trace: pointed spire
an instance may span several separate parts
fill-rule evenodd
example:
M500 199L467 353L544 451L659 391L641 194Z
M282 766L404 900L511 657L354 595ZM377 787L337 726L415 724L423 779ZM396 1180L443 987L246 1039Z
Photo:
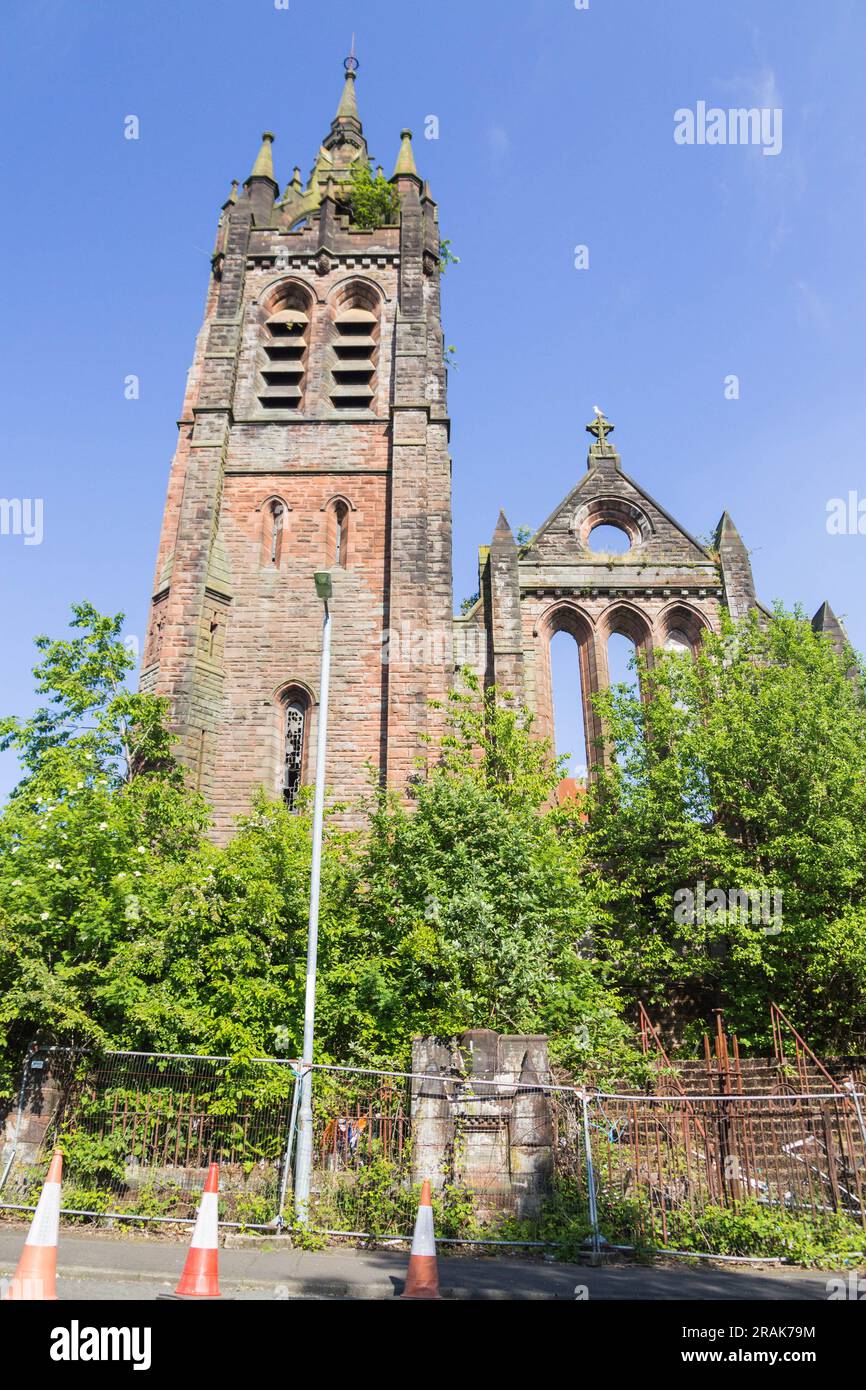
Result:
M360 123L355 87L356 73L354 69L348 68L342 93L335 119L339 121L350 119Z
M751 609L757 606L757 600L749 553L730 515L726 509L719 521L715 537L715 546L718 552L725 594L725 601L733 619L737 621Z
M276 185L272 154L272 145L275 137L273 133L265 131L262 136L262 145L255 162L249 178L268 178Z
M418 177L418 172L416 167L412 145L412 131L404 128L401 132L401 146L392 178L405 175L410 175Z
M368 158L366 143L356 101L355 88L356 75L359 65L354 53L354 35L352 54L344 60L345 80L342 94L336 115L331 124L331 129L323 141L310 181L321 194L326 174L333 173L339 181L346 177L357 162Z
M512 530L503 510L500 510L492 541L492 547L498 550L503 548L516 549L516 541Z
M234 179L231 183L231 191L224 203L223 208L229 207L235 204L237 201L238 180Z
M812 627L814 631L828 634L835 639L841 639L842 645L847 640L844 627L840 619L838 619L828 602L824 601L812 619Z
M736 526L731 517L729 512L725 510L720 519L716 529L715 540L716 547L718 549L723 539L742 544L742 540Z
M813 617L811 626L814 632L826 636L830 641L838 656L844 658L849 649L849 639L844 624L835 614L828 602L824 602ZM852 660L846 671L847 676L854 681L858 681L859 675L856 661Z
M347 124L354 126L357 132L361 132L361 123L358 109L355 84L359 63L355 55L355 36L353 32L350 54L344 59L345 81L334 121L332 123L332 133Z

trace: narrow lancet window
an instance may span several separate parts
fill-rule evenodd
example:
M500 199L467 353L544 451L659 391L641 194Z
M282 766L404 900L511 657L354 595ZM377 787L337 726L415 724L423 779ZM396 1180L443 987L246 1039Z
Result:
M272 565L279 565L284 521L284 506L278 502L272 506L271 521L271 532L270 561Z
M335 542L333 563L337 566L341 566L345 564L346 523L347 519L346 509L341 503L335 509Z
M305 708L299 701L294 700L286 705L285 734L285 753L283 791L283 798L289 810L294 811L297 807L298 798L301 782L305 728Z

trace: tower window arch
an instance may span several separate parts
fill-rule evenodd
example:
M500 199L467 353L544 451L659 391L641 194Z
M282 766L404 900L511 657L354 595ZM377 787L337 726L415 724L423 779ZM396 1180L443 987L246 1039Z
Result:
M310 333L311 299L298 284L290 283L278 288L267 307L260 370L259 404L268 411L299 411L303 409Z
M338 502L333 509L334 527L334 536L332 560L332 565L345 567L348 534L348 509L343 502Z
M282 497L277 496L270 498L256 510L261 510L261 548L260 562L263 568L279 568L283 560L286 541L286 530L290 508Z
M324 563L327 568L346 568L349 562L351 533L350 517L354 507L348 499L340 495L331 499L322 509L325 513L325 548Z
M374 291L361 282L345 287L335 308L332 344L330 400L335 409L342 411L372 410L375 397L379 339L379 301Z
M276 502L271 505L270 512L270 537L269 558L272 565L278 566L280 562L284 524L284 508L281 502Z

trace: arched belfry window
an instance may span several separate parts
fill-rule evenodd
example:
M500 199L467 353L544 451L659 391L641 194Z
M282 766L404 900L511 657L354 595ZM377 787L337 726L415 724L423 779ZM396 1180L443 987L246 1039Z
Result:
M290 811L296 810L302 780L308 703L297 696L284 701L284 764L282 794L285 803Z
M310 332L311 300L299 285L290 284L280 288L266 311L265 334L260 371L259 404L268 411L298 411L303 408Z
M371 410L374 404L379 334L379 303L374 291L362 283L346 286L335 308L331 349L331 403L338 411Z

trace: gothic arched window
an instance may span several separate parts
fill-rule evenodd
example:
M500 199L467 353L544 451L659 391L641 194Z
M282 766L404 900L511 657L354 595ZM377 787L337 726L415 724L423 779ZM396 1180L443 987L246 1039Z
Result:
M692 644L688 636L682 629L676 628L672 628L667 631L664 643L664 651L679 654L691 654L692 650Z
M260 505L261 518L261 553L260 562L263 567L279 568L282 560L286 525L288 520L288 514L291 509L282 498L275 497Z
M338 411L370 411L374 405L379 335L379 301L374 290L362 283L354 283L342 288L334 315L331 348L331 403Z
M284 766L282 796L285 803L291 812L297 808L298 795L301 784L305 743L307 704L297 698L292 698L284 703Z
M276 501L271 508L271 519L270 562L275 565L279 565L282 543L282 537L284 521L284 509L282 503Z
M350 534L350 504L343 498L337 497L327 504L325 510L325 548L324 563L327 568L346 568L348 562Z
M334 551L332 561L335 566L345 566L348 524L348 510L344 503L338 503L334 509L335 537Z
M258 396L260 405L267 411L300 411L303 407L309 341L311 304L308 296L298 285L290 284L281 287L266 319L262 361L260 367L262 382Z

